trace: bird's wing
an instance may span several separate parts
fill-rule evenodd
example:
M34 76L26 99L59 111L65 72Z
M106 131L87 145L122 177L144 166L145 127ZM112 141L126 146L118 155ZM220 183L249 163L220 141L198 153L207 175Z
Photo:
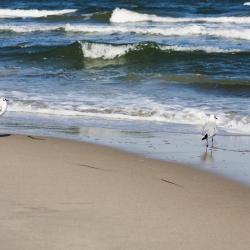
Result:
M214 123L210 123L207 128L207 132L209 137L214 136L216 133L216 124Z
M217 129L216 124L213 128L213 134L214 136L217 132Z
M208 128L208 123L205 123L202 128L202 135L203 135L207 134Z
M202 131L202 135L203 135L207 134L209 138L210 137L215 135L217 131L216 126L216 124L211 122L207 122L203 127Z

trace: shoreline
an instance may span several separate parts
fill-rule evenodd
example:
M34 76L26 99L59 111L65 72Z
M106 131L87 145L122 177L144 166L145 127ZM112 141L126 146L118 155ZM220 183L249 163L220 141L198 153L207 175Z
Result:
M199 132L191 133L195 127L183 127L182 125L172 131L173 128L171 124L166 125L158 124L153 130L141 128L134 130L130 125L126 125L127 129L122 126L113 127L105 126L102 128L95 123L74 123L79 120L73 120L73 125L70 127L64 125L60 130L59 128L60 124L56 123L54 128L46 129L42 126L38 128L35 124L29 124L33 126L25 128L12 128L12 124L5 123L2 130L8 133L16 134L19 129L18 134L32 135L71 140L95 144L112 148L149 158L162 161L195 167L197 169L218 175L224 178L235 181L250 187L250 170L248 170L247 162L250 160L249 156L249 145L248 135L221 135L216 136L215 147L211 148L207 148L202 144ZM187 129L187 133L182 134L183 129ZM6 129L9 125L11 129Z
M27 250L40 249L68 249L72 250L89 249L149 249L201 249L205 247L209 249L247 249L250 242L248 235L250 228L249 212L250 208L250 192L249 188L216 175L187 166L150 159L108 147L87 143L69 140L44 137L15 135L0 138L1 173L0 180L1 189L0 194L0 216L1 220L0 231L0 242L4 249L23 249Z

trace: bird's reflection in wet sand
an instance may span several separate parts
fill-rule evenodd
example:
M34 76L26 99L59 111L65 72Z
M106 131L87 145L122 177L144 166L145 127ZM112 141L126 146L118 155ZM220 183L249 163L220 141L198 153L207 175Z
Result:
M201 162L203 163L212 164L214 162L213 153L213 148L208 149L207 147L205 151L203 154L202 154L200 158L201 158Z

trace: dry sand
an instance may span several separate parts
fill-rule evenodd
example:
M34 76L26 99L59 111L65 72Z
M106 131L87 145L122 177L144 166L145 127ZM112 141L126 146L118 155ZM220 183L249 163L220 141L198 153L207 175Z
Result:
M148 159L105 147L78 142L64 140L11 135L0 139L0 250L86 250L91 249L109 250L134 249L138 250L185 249L250 249L250 190L240 185L192 168Z

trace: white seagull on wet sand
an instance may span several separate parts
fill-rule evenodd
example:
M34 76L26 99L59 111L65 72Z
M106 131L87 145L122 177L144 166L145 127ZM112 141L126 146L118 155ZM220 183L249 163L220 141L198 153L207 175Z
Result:
M2 116L7 110L8 105L7 100L6 98L2 97L0 99L0 116Z
M213 145L213 139L217 132L216 121L218 118L214 115L210 115L207 122L205 123L203 127L202 132L203 137L202 140L206 140L207 144L206 145L208 148L208 139L211 138L212 140L212 147Z

